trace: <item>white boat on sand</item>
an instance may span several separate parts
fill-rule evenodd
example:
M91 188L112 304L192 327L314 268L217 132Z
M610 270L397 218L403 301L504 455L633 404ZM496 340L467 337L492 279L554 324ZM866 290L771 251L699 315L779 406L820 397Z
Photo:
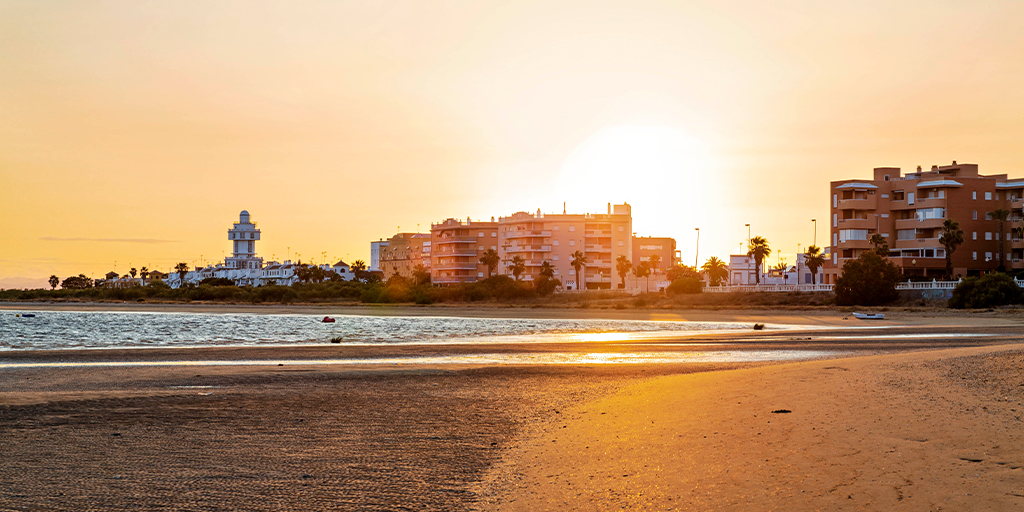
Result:
M885 318L885 315L882 313L864 314L866 313L853 313L853 316L858 319L865 320L881 320Z

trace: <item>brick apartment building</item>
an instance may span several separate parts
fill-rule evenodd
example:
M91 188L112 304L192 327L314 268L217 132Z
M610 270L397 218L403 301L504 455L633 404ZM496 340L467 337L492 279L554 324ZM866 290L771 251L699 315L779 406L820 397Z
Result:
M371 270L380 270L383 274L385 279L389 278L396 274L411 278L416 266L421 265L428 271L431 267L431 235L426 233L405 233L396 233L384 243L378 243L376 258L376 269L371 266Z
M468 218L464 221L450 218L442 222L431 225L431 275L433 284L448 285L476 281L487 277L488 267L480 262L480 258L490 249L498 250L498 223L494 221L473 221ZM495 269L496 274L501 274L501 266Z
M633 237L632 242L632 263L634 267L638 265L642 262L649 261L651 256L657 254L660 258L660 262L656 270L661 271L665 271L681 261L679 252L676 248L676 242L673 238L667 237Z
M1020 225L1024 203L1024 179L1009 180L1006 175L979 175L977 164L956 164L934 167L927 171L918 170L901 175L900 168L875 168L873 180L845 180L832 182L830 186L831 218L829 257L823 270L824 283L833 284L845 263L873 248L868 239L879 232L890 247L890 260L901 268L905 275L942 277L945 273L945 250L939 242L943 223L947 218L957 221L965 234L965 242L952 254L953 277L974 275L995 270L999 265L999 243L1003 240L1006 268L1024 268L1024 243L1013 232L1013 227ZM1000 209L1012 211L1000 232L998 221L992 219L988 213Z

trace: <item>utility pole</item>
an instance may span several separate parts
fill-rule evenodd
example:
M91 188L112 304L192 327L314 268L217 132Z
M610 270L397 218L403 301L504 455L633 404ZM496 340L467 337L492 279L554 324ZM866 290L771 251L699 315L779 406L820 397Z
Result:
M695 271L698 267L699 261L699 228L695 228L696 233L697 237L696 239L695 260Z
M816 247L816 219L812 219L812 221L814 224L814 236L813 238L814 244Z

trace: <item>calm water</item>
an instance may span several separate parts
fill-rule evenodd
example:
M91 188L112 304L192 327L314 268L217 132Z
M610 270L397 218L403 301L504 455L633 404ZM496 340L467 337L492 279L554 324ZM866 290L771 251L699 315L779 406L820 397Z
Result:
M320 323L322 316L265 314L208 314L130 312L0 311L0 350L198 346L239 346L326 343L333 337L342 337L344 344L475 343L532 343L554 341L617 341L727 331L752 331L749 323L672 322L616 320L504 319L437 317L336 316L335 324ZM36 318L17 317L18 313L34 313ZM791 327L769 325L768 330Z

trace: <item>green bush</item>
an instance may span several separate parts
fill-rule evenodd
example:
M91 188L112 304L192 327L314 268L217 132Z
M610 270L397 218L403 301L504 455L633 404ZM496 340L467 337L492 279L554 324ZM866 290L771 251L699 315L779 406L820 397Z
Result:
M873 251L865 251L860 257L845 264L842 269L842 275L837 279L834 289L837 305L844 306L848 305L873 306L885 304L894 301L900 297L896 287L901 275L899 268Z
M957 309L972 308L985 308L1004 305L1024 303L1024 292L1009 275L1002 273L989 273L980 278L970 277L963 280L954 290L948 302L948 307Z

